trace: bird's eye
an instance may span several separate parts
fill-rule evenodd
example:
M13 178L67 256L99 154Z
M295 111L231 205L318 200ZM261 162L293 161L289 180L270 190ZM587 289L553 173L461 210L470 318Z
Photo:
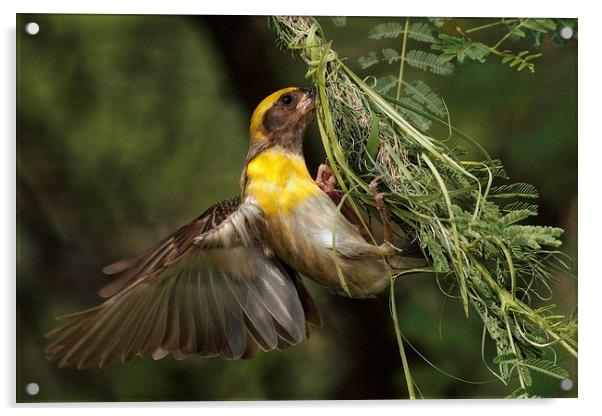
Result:
M293 103L293 96L290 94L286 94L282 96L280 100L282 104L287 105L287 106Z

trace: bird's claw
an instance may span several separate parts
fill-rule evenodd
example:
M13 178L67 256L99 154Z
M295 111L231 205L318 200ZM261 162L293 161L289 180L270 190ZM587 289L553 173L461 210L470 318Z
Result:
M328 165L321 164L318 169L315 181L319 188L324 192L328 194L335 191L337 184L336 178L335 178L334 174Z
M396 247L388 241L386 241L381 244L378 247L380 254L385 257L391 257L399 253L401 250Z
M369 185L369 189L372 194L384 228L385 238L386 242L389 242L394 248L393 244L395 240L393 231L388 211L384 203L384 199L385 193L379 193L377 187L378 189L378 184L382 178L382 176L377 176L371 181Z

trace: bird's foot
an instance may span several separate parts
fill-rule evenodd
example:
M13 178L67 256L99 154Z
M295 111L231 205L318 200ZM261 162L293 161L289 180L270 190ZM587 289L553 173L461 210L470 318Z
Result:
M381 255L385 257L392 257L401 253L401 249L398 248L388 241L386 241L378 246L378 250Z
M318 169L315 181L318 186L321 190L329 195L335 191L337 184L334 174L328 165L321 164Z
M342 193L336 189L338 184L335 175L329 166L325 164L321 164L318 169L315 181L318 186L332 201L337 206L341 203L342 197ZM364 224L356 212L351 207L348 202L344 202L341 207L341 212L348 221L355 225L362 235L368 240L369 232L365 227Z
M372 194L384 228L385 240L390 243L393 248L395 240L389 213L384 203L384 199L385 193L379 193L377 187L378 189L378 184L381 179L381 176L378 176L371 181L369 185L369 189Z

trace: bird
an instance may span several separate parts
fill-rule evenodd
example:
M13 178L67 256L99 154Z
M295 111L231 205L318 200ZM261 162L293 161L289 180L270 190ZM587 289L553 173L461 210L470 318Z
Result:
M74 365L79 369L94 366L104 368L119 361L124 363L137 356L159 359L171 354L178 360L192 355L233 360L254 358L259 351L283 349L309 338L311 325L322 326L322 319L318 307L303 282L303 275L334 292L354 298L372 297L388 287L390 260L397 257L397 268L415 268L416 262L400 257L398 250L388 240L379 245L368 242L357 223L343 214L332 197L333 174L322 164L317 181L310 175L303 156L303 142L316 110L314 88L290 87L274 92L261 101L252 114L249 130L249 149L240 180L240 194L211 206L196 218L139 255L118 261L104 268L102 272L114 279L98 292L105 301L91 308L58 317L62 324L45 335L51 340L44 350L49 360L58 361L59 368Z

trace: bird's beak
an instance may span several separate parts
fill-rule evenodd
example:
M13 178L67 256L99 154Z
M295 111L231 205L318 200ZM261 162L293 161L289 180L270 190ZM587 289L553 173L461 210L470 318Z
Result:
M303 88L304 95L302 99L298 103L296 107L303 115L307 114L315 109L315 102L314 98L315 92L314 88L308 89Z

